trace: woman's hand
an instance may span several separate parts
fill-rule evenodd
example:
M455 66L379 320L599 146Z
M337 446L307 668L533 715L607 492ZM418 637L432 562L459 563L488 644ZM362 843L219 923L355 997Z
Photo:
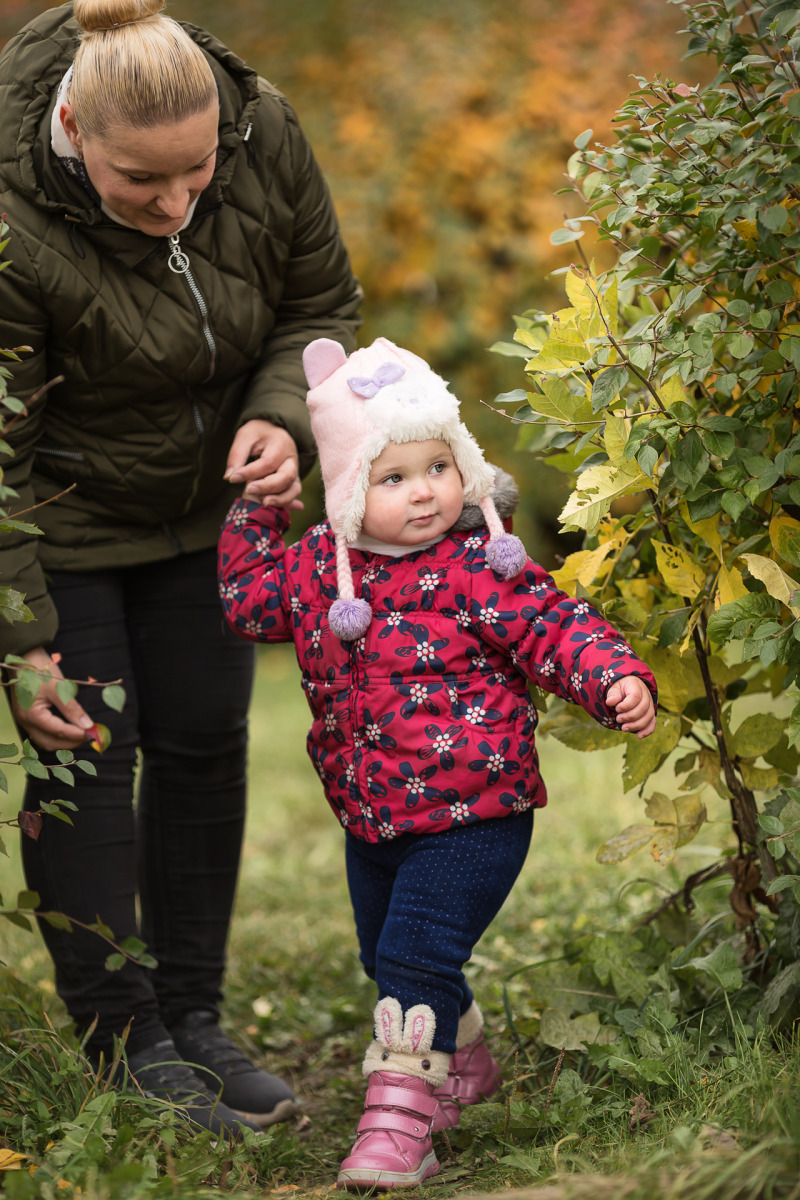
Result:
M298 498L301 492L297 448L290 434L267 421L255 419L245 423L235 435L228 458L224 479L235 483L244 482L243 497L268 506L277 506L292 509L303 509L303 504Z
M636 732L639 739L649 736L656 727L655 707L651 693L643 681L638 676L629 676L616 680L610 687L606 697L606 704L615 711L615 715L620 728L626 732Z
M56 690L56 682L64 678L60 669L43 647L38 647L22 655L39 674L45 676L30 708L23 708L18 701L15 687L10 688L10 704L15 719L39 748L47 750L72 749L86 742L90 731L94 728L93 720L74 698L65 704L59 697Z

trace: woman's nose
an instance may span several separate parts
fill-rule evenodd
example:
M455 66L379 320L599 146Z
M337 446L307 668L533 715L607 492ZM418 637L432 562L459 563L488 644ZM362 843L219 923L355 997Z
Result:
M175 218L181 217L186 213L190 201L188 189L184 183L176 183L163 189L158 197L158 206L165 215Z

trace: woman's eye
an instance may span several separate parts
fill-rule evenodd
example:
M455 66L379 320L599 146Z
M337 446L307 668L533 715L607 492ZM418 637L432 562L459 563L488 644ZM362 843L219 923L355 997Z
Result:
M130 176L132 175L126 175L126 179L131 183L136 184L145 184L150 182L150 177L145 178Z

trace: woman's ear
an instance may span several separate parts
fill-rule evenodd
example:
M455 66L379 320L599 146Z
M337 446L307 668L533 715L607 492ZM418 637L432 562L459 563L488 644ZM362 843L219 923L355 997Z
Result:
M82 158L82 138L75 121L72 106L67 103L62 103L59 115L61 123L65 133L78 156Z

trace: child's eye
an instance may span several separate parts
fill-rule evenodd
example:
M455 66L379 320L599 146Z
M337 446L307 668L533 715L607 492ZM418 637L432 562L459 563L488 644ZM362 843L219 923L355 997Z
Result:
M394 473L383 478L382 483L385 484L396 484L402 481L402 476L398 473Z
M434 464L431 468L431 473L438 475L442 473L446 468L447 464L441 462Z

